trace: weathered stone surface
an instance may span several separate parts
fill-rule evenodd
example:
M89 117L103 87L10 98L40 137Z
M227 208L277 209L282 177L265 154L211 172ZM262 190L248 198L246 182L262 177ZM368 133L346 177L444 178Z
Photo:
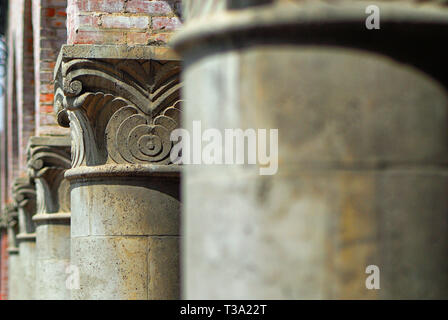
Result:
M279 170L275 176L259 176L257 168L249 166L185 166L183 191L185 206L183 229L185 235L184 254L184 297L188 299L230 299L443 298L448 297L448 279L444 273L448 263L447 248L448 227L446 217L448 206L445 196L448 188L446 135L447 129L446 119L448 107L446 50L438 46L448 29L447 11L419 11L414 8L402 12L400 6L382 7L381 34L366 34L364 6L339 8L335 5L307 10L279 5L274 8L262 8L215 16L213 26L208 19L192 21L175 42L185 60L185 116L183 126L191 130L193 120L202 120L202 128L279 129ZM365 284L369 264L380 267L381 290L368 290ZM415 21L419 21L412 40L408 32ZM424 46L415 50L415 42Z
M162 235L160 236L152 236L148 237L148 278L148 299L153 300L157 300L180 299L180 277L175 275L181 275L180 262L180 236L168 236Z
M23 235L22 238L18 237L19 241L19 260L21 275L18 274L20 290L19 288L20 296L18 299L23 300L35 300L36 298L35 294L36 272L36 245L35 234L33 235Z
M59 256L56 260L44 260L36 259L36 269L40 271L36 275L35 299L40 300L70 300L70 291L67 287L66 282L69 276L66 272L70 264L69 258L65 261L61 260ZM44 275L52 275L51 281L43 281L42 273ZM66 234L68 230L64 230L64 234ZM40 250L38 246L36 250ZM66 239L65 235L63 239Z
M133 236L92 236L90 237L72 237L72 264L80 267L80 290L72 290L72 299L117 299L124 300L173 299L179 296L179 278L172 275L179 274L179 237L161 236Z
M101 177L79 180L72 176L72 202L81 204L72 208L72 264L80 267L81 281L81 289L72 291L72 298L77 299L171 299L179 297L178 258L179 213L180 211L178 178L153 178L150 171L147 177ZM155 275L153 270L164 270Z
M66 272L70 264L70 213L53 213L49 214L40 214L33 216L37 225L36 232L36 299L43 300L66 300L70 299L70 291L66 284L67 279L69 275Z
M82 183L74 182L72 194L73 200L83 204L74 209L77 213L81 211L81 219L77 218L74 222L77 228L72 231L72 236L105 235L164 235L171 236L179 234L178 216L180 208L178 191L176 187L177 181L170 181L166 179L154 179L148 178L144 180L133 178L120 178L120 184L112 185L106 181ZM87 209L95 208L94 213ZM87 218L82 216L91 212Z
M95 299L138 299L142 300L148 298L147 286L148 284L148 266L147 255L148 239L145 237L110 237L106 236L100 237L92 236L94 237L72 237L72 263L80 268L80 290L72 290L72 299L78 300Z
M68 276L66 272L70 264L70 214L58 213L44 215L40 214L33 217L37 224L36 231L36 285L35 289L36 295L36 299L43 300L66 300L70 299L70 291L66 284Z
M112 56L117 55L117 46L90 46L89 55L83 58L77 58L77 50L71 47L63 47L58 62L56 77L55 102L60 124L64 126L71 125L72 143L72 167L100 165L110 163L170 164L169 155L172 144L169 138L169 133L180 125L181 105L179 99L181 85L179 79L180 63L172 60L174 55L150 48L128 47L122 58L111 58L108 54L109 50L115 52ZM155 60L154 57L164 56L166 60ZM86 52L85 46L81 49Z
M57 260L59 256L64 260L68 260L70 251L70 223L66 220L70 221L70 213L54 213L44 218L43 215L37 215L33 218L37 225L36 232L38 251L38 259L43 260Z
M23 278L21 270L20 258L17 251L9 251L8 264L8 268L9 272L8 277L8 300L16 300L20 299L20 282L23 281Z

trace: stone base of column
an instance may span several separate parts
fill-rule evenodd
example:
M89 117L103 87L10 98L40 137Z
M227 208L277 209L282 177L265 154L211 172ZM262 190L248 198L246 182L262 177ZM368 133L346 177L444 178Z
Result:
M71 265L79 268L80 282L80 290L72 290L71 299L179 299L179 169L166 166L106 165L97 167L85 167L68 170L65 177L71 181L72 224L71 237Z
M18 248L8 248L8 252L9 256L8 261L8 300L17 300L21 299L20 290L20 283L22 276L20 265L20 261L19 250Z
M20 296L19 299L24 300L35 300L35 288L36 254L36 235L34 232L33 234L19 233L17 236L17 240L19 243L19 261L21 273L18 280Z
M36 223L36 299L43 300L66 300L70 299L70 291L66 283L68 276L66 272L70 264L70 213L55 213L53 214L39 214L34 216L33 219Z

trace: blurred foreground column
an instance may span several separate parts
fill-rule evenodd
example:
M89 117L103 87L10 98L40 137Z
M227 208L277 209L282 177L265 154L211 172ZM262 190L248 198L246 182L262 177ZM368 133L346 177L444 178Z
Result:
M13 194L17 205L18 215L18 228L19 233L16 236L19 250L20 272L21 272L16 280L19 286L19 295L18 299L29 300L35 300L35 288L36 254L35 256L36 240L35 225L32 218L36 211L36 194L34 182L30 177L27 176L16 179L13 186Z
M71 299L175 299L179 297L179 216L180 212L179 185L180 173L177 165L170 165L169 153L171 149L170 134L180 124L179 83L180 67L176 57L167 48L143 46L106 46L75 45L62 47L55 73L55 107L58 112L58 121L63 126L70 126L72 139L72 168L64 174L71 184L71 266L79 270L79 288L71 291Z
M232 1L183 1L189 21L173 43L186 62L183 75L186 115L183 126L193 132L193 120L200 120L202 129L217 128L224 134L224 128L278 129L278 173L261 176L257 166L186 166L183 187L185 206L184 225L184 298L195 299L448 298L448 140L447 51L442 46L448 32L448 7L427 4L415 7L399 1L392 4L377 3L380 10L380 29L366 29L367 2L327 4L316 1ZM372 283L371 270L378 270L380 289L368 289Z
M28 147L28 163L30 175L34 178L36 186L37 213L32 217L36 225L36 299L45 300L65 300L70 299L70 292L66 285L66 280L69 276L66 272L70 259L70 184L64 177L65 170L71 168L70 151L70 137L32 137Z

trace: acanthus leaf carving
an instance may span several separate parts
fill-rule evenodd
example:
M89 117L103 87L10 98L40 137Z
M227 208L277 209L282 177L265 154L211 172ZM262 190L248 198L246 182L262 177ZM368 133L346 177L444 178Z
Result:
M64 175L65 171L71 167L70 152L70 140L66 137L32 137L28 150L28 175L34 179L36 188L36 196L37 206L36 213L45 213L70 212L70 204L69 183L65 180Z
M12 202L5 205L3 209L3 221L7 229L8 240L9 246L8 250L11 252L17 249L18 245L17 240L17 234L19 233L18 214L17 206L15 202Z
M18 213L19 229L20 233L25 234L31 234L35 232L35 226L32 220L32 216L36 213L36 192L34 180L28 176L22 177L16 179L13 185L13 195L15 203L18 209Z
M173 106L166 109L159 115L152 119L152 118L142 114L134 106L125 106L116 111L110 119L105 131L106 139L110 157L117 163L125 162L132 163L148 163L169 164L170 161L169 156L172 146L170 135L171 131L180 126L180 101Z
M99 165L108 163L155 164L170 164L169 154L172 147L170 136L171 131L180 126L181 103L180 98L180 65L178 61L159 61L148 59L100 59L92 58L84 59L63 57L55 82L55 107L60 125L71 127L72 145L72 167Z

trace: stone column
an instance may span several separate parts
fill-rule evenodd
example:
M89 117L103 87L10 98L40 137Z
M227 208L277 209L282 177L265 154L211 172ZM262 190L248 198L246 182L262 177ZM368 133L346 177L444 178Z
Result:
M36 259L35 253L36 241L35 225L32 218L36 211L36 194L34 181L28 177L22 177L16 179L13 186L13 195L17 204L18 216L18 230L19 232L16 237L18 244L19 252L20 270L21 274L18 280L20 296L19 298L25 300L31 300L35 299L35 271L36 267L35 263Z
M175 48L183 54L186 111L183 126L192 132L193 120L201 120L202 129L278 129L278 172L273 175L260 175L259 166L186 166L182 191L185 203L183 227L185 242L183 254L184 297L188 299L207 299L412 298L448 298L448 173L446 166L448 159L448 71L447 49L441 47L448 31L448 7L429 3L422 7L408 6L401 1L390 3L377 2L381 16L379 30L367 30L366 25L366 2L272 1L246 1L245 5L230 7L231 2L208 0L186 0L191 17L175 41ZM378 267L380 290L370 290L365 287L371 264Z
M30 176L34 178L36 189L37 211L32 220L36 223L36 280L35 295L38 300L63 300L70 299L70 292L66 286L67 271L70 261L70 184L64 177L65 170L71 168L70 151L70 137L32 137L28 146L28 166Z
M8 237L8 252L9 256L8 261L8 300L16 300L21 299L20 287L20 283L22 278L22 274L19 254L19 250L16 236L19 232L18 227L18 218L17 207L13 203L7 204L3 210L5 214L6 218Z
M72 138L72 168L64 174L71 184L71 265L79 268L80 288L72 291L71 299L175 299L179 297L179 168L170 164L169 155L171 149L170 132L180 123L179 76L180 68L176 56L165 48L140 46L135 47L75 45L62 47L55 73L55 102L59 123L63 126L70 126Z

